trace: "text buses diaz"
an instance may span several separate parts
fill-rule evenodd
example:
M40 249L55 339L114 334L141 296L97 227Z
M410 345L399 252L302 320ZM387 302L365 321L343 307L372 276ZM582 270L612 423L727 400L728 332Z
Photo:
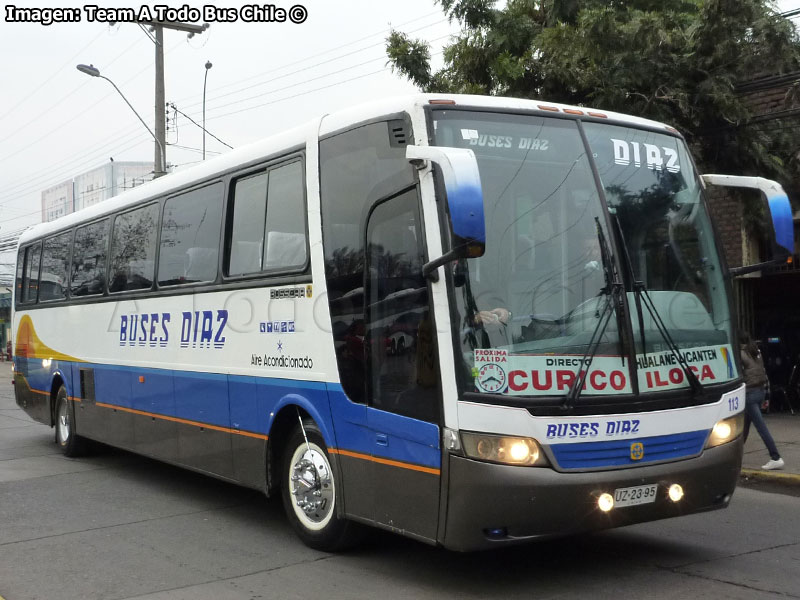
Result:
M641 118L504 98L415 96L355 108L137 188L102 204L31 229L20 238L14 317L16 398L36 420L55 427L57 441L68 455L77 454L86 438L103 442L282 496L289 519L306 544L331 550L352 542L358 524L372 524L453 549L466 550L725 507L734 491L741 462L744 391L737 356L727 275L703 194L707 182L761 189L770 201L777 255L791 253L791 215L779 185L757 178L698 176L683 140L673 129Z

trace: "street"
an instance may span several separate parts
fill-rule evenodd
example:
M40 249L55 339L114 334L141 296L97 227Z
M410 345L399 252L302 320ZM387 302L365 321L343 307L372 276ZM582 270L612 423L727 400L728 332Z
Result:
M14 403L8 363L0 363L0 596L6 600L133 599L142 600L286 598L534 598L699 598L800 598L800 498L739 487L729 509L606 532L469 555L457 554L377 531L360 548L347 554L331 555L306 549L291 531L278 499L265 500L260 494L124 452L102 448L87 457L73 460L62 457L54 444L52 430L29 419Z

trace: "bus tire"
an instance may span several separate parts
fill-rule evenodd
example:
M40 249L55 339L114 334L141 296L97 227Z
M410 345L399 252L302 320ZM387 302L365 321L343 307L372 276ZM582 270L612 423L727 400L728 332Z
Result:
M55 440L66 457L74 457L79 456L84 453L86 444L84 439L74 433L74 404L69 402L67 392L65 386L61 385L56 395L55 408Z
M283 451L281 474L281 492L284 508L292 527L304 543L314 549L331 552L342 550L354 545L360 537L358 524L338 516L338 500L341 496L341 481L332 463L319 428L312 420L304 419L303 424L307 440L300 426L295 427Z

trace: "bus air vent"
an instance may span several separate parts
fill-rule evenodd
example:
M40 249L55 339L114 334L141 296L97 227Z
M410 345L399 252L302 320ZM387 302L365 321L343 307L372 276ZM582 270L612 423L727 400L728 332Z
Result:
M390 147L404 147L408 145L409 136L407 132L407 125L403 120L397 119L388 122L390 143Z

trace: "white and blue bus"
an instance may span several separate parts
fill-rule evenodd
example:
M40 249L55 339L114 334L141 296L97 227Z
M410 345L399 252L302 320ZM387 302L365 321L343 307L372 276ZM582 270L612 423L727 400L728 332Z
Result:
M32 228L20 238L13 317L15 399L34 419L55 428L55 440L69 457L79 454L90 439L281 496L288 516L301 538L312 547L333 550L353 542L362 523L456 550L470 550L723 508L734 493L741 462L744 391L737 352L729 276L704 196L707 184L759 188L770 202L776 259L792 254L791 214L780 186L764 179L698 175L681 134L663 124L625 115L527 100L465 96L422 95L381 101L317 119L310 124L149 183L93 207Z

